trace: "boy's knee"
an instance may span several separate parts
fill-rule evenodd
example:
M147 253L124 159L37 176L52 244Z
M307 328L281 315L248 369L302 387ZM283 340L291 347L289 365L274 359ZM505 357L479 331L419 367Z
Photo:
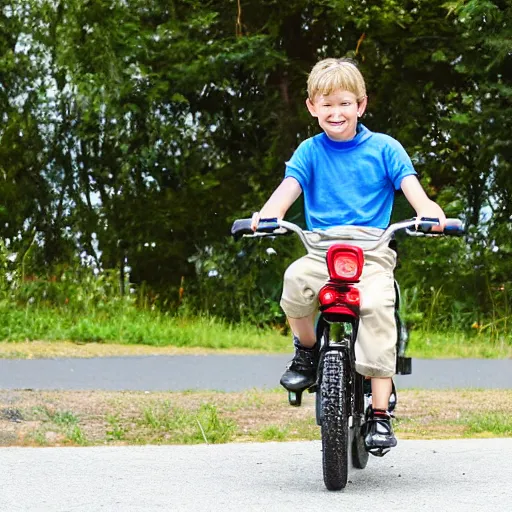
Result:
M281 306L286 315L293 318L301 318L311 315L316 309L317 295L313 287L313 284L308 281L307 265L302 258L291 264L285 272L283 283L283 291L281 301Z
M372 314L373 312L386 311L386 314L389 308L394 309L395 303L395 291L392 281L388 282L371 284L370 286L365 286L361 293L361 316Z
M290 282L294 282L298 279L302 278L307 272L308 267L306 263L303 258L302 258L295 261L289 265L284 274L284 283Z

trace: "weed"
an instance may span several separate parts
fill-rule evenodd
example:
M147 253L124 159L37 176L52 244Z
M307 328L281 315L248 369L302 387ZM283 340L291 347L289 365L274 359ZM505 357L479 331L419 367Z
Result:
M87 444L87 441L85 436L83 432L78 425L74 425L68 430L67 435L67 439L76 444L79 445L83 446Z
M121 425L120 419L118 415L113 415L109 414L106 419L108 424L110 425L110 428L106 430L107 441L119 441L124 440L126 432L126 428Z
M56 425L65 426L73 426L78 423L78 419L72 412L68 411L58 411L53 414L50 418Z
M46 435L46 431L39 429L29 434L29 439L32 439L34 443L40 446L46 446L48 445L48 441Z
M259 431L257 435L260 438L265 441L283 441L287 440L288 429L285 427L280 427L275 425L271 425L264 428Z
M235 429L235 424L231 421L221 419L216 406L209 404L203 404L197 413L197 421L201 428L200 428L202 436L211 444L224 443L228 442L231 438Z
M163 405L144 409L141 421L142 425L150 428L157 437L163 441L170 442L179 442L185 444L195 444L205 442L209 444L224 443L231 439L235 429L235 424L229 420L225 420L220 417L216 406L209 404L203 404L197 411L188 411L180 408L172 407L167 403Z

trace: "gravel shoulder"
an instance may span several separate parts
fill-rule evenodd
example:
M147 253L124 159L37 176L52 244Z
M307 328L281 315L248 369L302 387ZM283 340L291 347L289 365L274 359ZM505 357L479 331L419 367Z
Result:
M320 438L319 427L315 424L314 395L305 395L302 408L289 407L285 390L252 390L233 393L211 392L122 392L1 390L0 395L0 446L86 446L160 444L208 444L271 441L315 440ZM399 439L436 439L478 437L512 437L512 390L475 390L443 391L409 390L399 393L399 403L396 411L395 429Z

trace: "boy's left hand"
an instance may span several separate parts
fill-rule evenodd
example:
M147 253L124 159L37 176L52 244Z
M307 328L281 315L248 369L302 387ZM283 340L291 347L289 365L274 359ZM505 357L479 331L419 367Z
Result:
M416 211L418 220L423 217L430 218L439 218L440 226L433 226L432 229L433 232L443 232L445 227L446 221L446 217L442 209L438 204L433 201L431 201L417 212Z

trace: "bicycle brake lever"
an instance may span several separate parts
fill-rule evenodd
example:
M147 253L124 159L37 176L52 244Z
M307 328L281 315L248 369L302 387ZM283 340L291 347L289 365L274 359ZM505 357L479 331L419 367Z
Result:
M412 230L408 228L406 228L405 232L406 231L407 235L415 237L438 237L443 236L442 232L437 233L439 232L425 233L420 231Z
M426 236L426 234L422 232L415 230L409 229L411 228L406 228L405 230L407 235L409 236L418 237L422 237Z

